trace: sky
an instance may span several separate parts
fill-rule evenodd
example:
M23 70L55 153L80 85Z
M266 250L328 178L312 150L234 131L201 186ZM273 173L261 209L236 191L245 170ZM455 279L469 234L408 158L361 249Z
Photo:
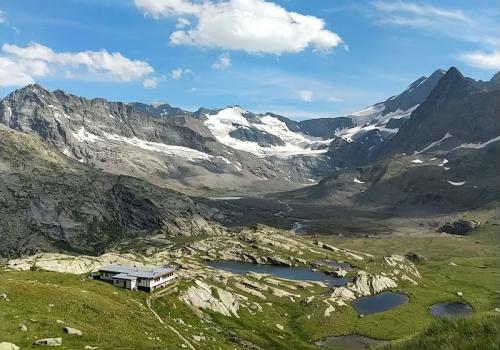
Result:
M189 110L201 107L214 108L236 105L255 112L274 112L295 119L342 116L383 100L402 91L417 78L430 75L434 70L457 66L464 75L487 81L500 69L500 0L445 0L441 1L351 0L60 0L0 0L0 96L5 96L15 89L31 83L38 83L51 90L59 89L88 98L101 97L115 101L151 103L161 101Z

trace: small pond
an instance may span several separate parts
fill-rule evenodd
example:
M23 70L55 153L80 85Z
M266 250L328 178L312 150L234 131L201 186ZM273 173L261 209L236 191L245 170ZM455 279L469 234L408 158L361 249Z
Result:
M217 269L240 274L244 274L248 272L253 272L272 275L277 277L291 280L318 281L324 282L326 284L331 287L346 285L349 280L348 278L342 278L331 276L321 272L316 272L304 267L293 267L259 264L231 261L207 261L206 265Z
M367 349L372 346L376 346L383 345L387 341L374 339L365 336L354 334L349 334L351 335L335 336L329 337L322 340L316 342L315 344L319 346L345 349L354 350L358 350Z
M352 304L356 311L360 314L364 314L364 315L381 312L387 311L407 303L409 302L409 298L406 294L391 292L383 292L378 294L370 296L364 297L359 298L353 301Z
M444 302L435 304L430 307L429 311L433 316L442 317L454 317L467 316L473 313L473 308L468 304L457 302Z

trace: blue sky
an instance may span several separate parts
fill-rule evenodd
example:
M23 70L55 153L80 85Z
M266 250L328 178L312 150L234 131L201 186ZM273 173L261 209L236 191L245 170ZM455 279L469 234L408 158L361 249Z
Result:
M324 0L199 0L0 0L0 95L4 96L14 89L31 82L37 82L50 89L60 89L87 97L103 97L118 101L165 102L191 110L202 106L214 108L237 104L257 112L273 111L297 119L343 115L385 99L401 91L414 80L439 68L458 67L465 75L485 81L500 69L500 1L486 0L424 2L383 0L362 1Z

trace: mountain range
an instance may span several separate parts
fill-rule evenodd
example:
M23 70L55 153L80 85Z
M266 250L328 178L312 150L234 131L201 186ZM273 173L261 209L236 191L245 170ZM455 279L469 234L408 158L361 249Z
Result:
M446 71L438 69L428 77L419 78L400 94L361 110L342 117L295 121L271 112L256 114L237 106L215 109L202 108L193 112L162 104L125 103L79 97L59 90L49 91L38 85L30 85L15 91L0 101L1 162L0 167L0 216L5 224L2 229L6 244L0 248L0 255L28 254L40 250L63 249L89 253L102 252L120 240L143 235L181 235L223 231L219 209L199 200L196 196L267 194L280 191L281 198L311 202L323 201L388 210L435 210L449 212L497 203L500 196L498 185L500 178L500 72L486 83L465 77L454 67Z

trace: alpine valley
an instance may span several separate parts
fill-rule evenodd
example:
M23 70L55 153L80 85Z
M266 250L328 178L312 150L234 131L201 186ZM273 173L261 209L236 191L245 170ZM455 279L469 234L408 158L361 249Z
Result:
M257 114L237 105L218 109L183 110L164 103L151 104L114 102L100 98L88 99L59 90L49 91L37 84L25 86L0 99L0 349L38 348L40 339L67 349L316 349L362 349L372 346L387 349L497 349L500 345L499 312L500 192L500 71L488 81L473 80L453 67L417 79L399 94L349 115L296 121L271 112ZM165 265L176 267L176 279L165 288L151 293L121 289L88 277L109 263L134 266ZM448 303L469 317L435 317L442 303Z

